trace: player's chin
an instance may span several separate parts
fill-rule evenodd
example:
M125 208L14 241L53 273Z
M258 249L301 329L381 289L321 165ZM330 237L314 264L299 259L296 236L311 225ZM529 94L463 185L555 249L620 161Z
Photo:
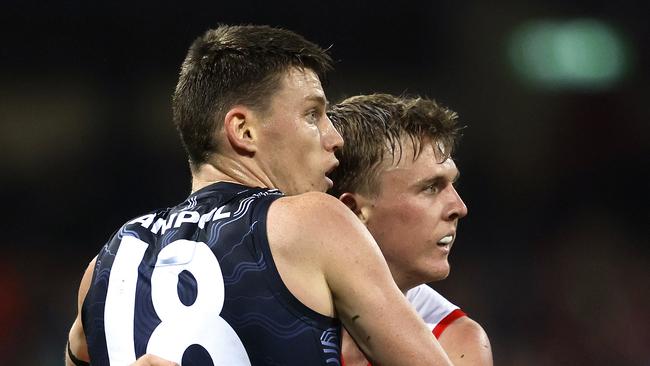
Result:
M437 276L437 281L443 280L447 278L451 272L448 270L444 272L439 272Z
M431 282L443 280L449 276L450 272L450 266L448 262L444 260L444 263L438 263L430 268L428 272L428 276Z

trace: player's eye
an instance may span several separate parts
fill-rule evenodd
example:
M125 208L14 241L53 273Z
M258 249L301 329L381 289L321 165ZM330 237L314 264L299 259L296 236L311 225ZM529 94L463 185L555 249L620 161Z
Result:
M312 123L316 123L316 122L318 119L318 115L317 111L313 110L309 112L308 118Z
M435 182L426 186L425 185L424 191L428 193L435 194L437 194L440 190L440 184L439 182Z

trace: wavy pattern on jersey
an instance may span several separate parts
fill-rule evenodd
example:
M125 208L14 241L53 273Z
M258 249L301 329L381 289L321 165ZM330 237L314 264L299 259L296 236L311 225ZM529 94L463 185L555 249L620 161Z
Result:
M278 191L267 191L265 192L258 192L242 200L239 205L237 209L233 214L233 216L240 216L246 213L250 207L251 203L257 199L261 197L272 196L282 196L283 194Z
M246 273L251 272L260 272L266 270L267 268L266 262L264 261L264 257L263 253L260 253L260 257L257 262L243 262L234 267L232 274L228 276L224 275L224 281L225 285L231 285L239 282Z
M197 205L197 197L193 195L194 196L190 196L185 202L182 203L188 205L182 210L190 210L194 209Z
M109 245L111 243L106 243L102 248L100 255L101 256L105 254L115 257L116 253L116 250L115 252L111 251L111 249Z
M338 329L331 327L324 331L323 332L320 338L321 343L323 347L323 352L329 357L325 360L327 364L338 365L340 366L340 338L338 334Z
M340 324L336 319L320 316L303 305L288 291L275 267L266 235L266 215L271 203L284 194L276 190L245 187L237 184L221 182L204 188L177 206L152 212L157 220L165 220L165 225L170 225L164 234L159 230L155 232L139 224L120 228L99 255L94 279L84 308L84 326L94 358L93 365L108 365L104 325L105 299L113 261L124 236L131 236L149 244L139 267L135 293L133 335L136 356L143 354L154 330L162 324L151 297L151 277L160 250L176 240L188 240L208 244L219 263L224 284L223 306L219 315L230 324L240 338L253 365L275 365L296 366L301 365L339 366L340 342L338 335ZM174 228L169 221L171 216L185 210L194 210L203 216L220 208L231 214L206 221L203 229L196 223L187 223ZM206 289L199 284L187 281L177 288L181 299L185 290L193 293L192 298Z
M256 197L252 196L242 200L239 204L238 208L237 209L233 214L233 216L238 217L239 217L246 213L250 207L250 206L255 199Z
M213 247L217 242L221 236L222 229L226 226L236 222L246 215L247 215L251 206L255 200L261 197L272 196L283 196L283 194L275 189L270 191L258 192L240 201L237 208L234 213L232 213L231 219L227 221L219 222L211 226L210 231L209 239L206 244L210 247ZM246 193L252 191L246 189ZM241 191L238 195L242 193Z
M122 239L125 236L130 236L140 239L140 235L135 231L127 229L125 224L119 231L117 235L118 239Z
M108 287L108 282L110 274L110 268L103 267L97 267L100 270L97 270L93 284L95 286L100 285L98 284L103 284ZM100 266L101 266L101 262L99 259L97 263Z
M254 190L250 188L244 188L235 193L235 197L239 196L246 195L250 192Z
M227 221L217 222L211 226L210 231L209 239L206 244L212 248L217 243L221 236L221 232L224 227L230 224L237 222L247 213L249 208L253 201L252 196L241 201L236 211L232 214L231 219Z
M163 248L173 241L172 240L178 232L179 230L176 228L169 230L163 235L161 243L161 248Z
M244 234L239 242L232 246L232 248L222 256L222 257L218 259L222 261L225 259L229 256L234 253L237 248L244 244L246 239L250 236L254 229L258 221L256 221L251 224L249 231Z
M239 317L231 315L229 318L229 322L237 329L242 329L250 327L262 328L274 337L287 340L288 339L294 338L305 332L309 332L314 329L309 325L310 321L306 319L296 319L292 322L288 324L281 323L262 313L254 312L256 313L249 313Z
M107 287L110 274L111 265L103 265L104 261L109 259L103 259L107 256L110 257L110 261L111 262L113 261L116 254L110 250L109 244L105 244L98 256L96 261L94 277L93 286L99 286L103 284L103 286Z

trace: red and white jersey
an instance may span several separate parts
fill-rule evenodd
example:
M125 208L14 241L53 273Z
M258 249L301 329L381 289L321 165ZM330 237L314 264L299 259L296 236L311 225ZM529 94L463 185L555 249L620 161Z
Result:
M424 284L407 291L406 296L407 299L430 328L435 337L438 339L447 326L457 319L466 315L460 308L452 303L433 289L427 285ZM341 354L341 366L345 366L345 360ZM372 366L369 362L367 366Z
M422 284L408 291L406 295L407 299L414 307L417 312L431 329L436 338L439 338L445 328L455 320L466 315L460 308L452 303L429 286Z

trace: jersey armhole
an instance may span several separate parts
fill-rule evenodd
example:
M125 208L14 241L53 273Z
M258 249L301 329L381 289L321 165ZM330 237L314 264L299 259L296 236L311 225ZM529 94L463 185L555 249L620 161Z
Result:
M68 340L67 345L67 352L68 356L72 363L76 365L77 366L90 366L90 363L79 359L74 355L70 347L70 344Z
M268 240L267 229L267 219L270 206L278 197L264 199L255 205L253 215L259 219L253 234L260 239L256 242L260 245L260 249L266 258L266 262L269 267L271 278L268 278L267 284L282 295L280 298L281 303L297 318L303 321L310 318L312 325L327 331L333 325L337 326L340 325L339 319L326 316L315 311L304 304L297 298L293 294L286 286L280 275L273 258Z
M434 328L432 331L437 340L447 327L456 320L466 315L467 314L460 309L455 309L441 320Z

